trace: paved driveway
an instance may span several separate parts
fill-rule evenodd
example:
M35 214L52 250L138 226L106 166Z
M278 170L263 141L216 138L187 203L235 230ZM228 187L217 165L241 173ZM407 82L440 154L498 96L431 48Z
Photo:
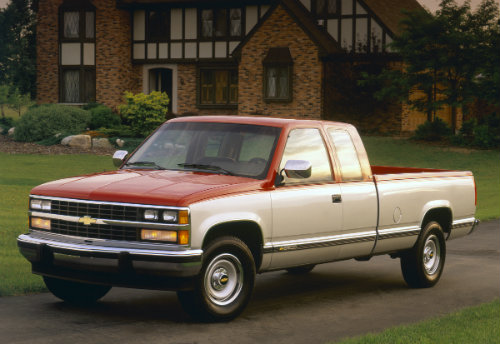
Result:
M191 343L319 343L374 331L379 331L392 326L414 322L499 298L500 292L500 220L481 224L477 231L468 237L448 242L448 254L444 274L435 288L420 290L408 289L402 279L398 261L385 256L377 257L368 262L347 261L322 265L306 276L291 276L281 272L264 274L257 277L256 288L249 306L242 316L232 322L223 324L200 324L191 322L179 306L174 292L167 292L114 289L97 305L87 308L75 308L60 302L49 294L0 298L0 343L164 343L186 344Z

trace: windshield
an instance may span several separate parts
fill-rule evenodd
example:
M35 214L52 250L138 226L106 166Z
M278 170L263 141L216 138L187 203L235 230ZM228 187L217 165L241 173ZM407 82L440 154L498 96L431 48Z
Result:
M138 168L199 171L211 173L234 175L261 179L265 178L280 134L281 128L254 125L223 123L187 122L174 122L165 124L148 139L126 163L125 168Z

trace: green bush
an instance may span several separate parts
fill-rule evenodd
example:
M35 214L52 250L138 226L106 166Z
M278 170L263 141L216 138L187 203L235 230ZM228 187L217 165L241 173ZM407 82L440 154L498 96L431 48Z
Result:
M5 135L7 135L9 129L15 126L15 122L13 118L7 117L3 117L1 118L0 119L0 128L4 129L3 130L2 134Z
M458 134L452 138L452 143L463 146L473 147L485 149L500 148L500 116L494 113L479 120L473 119L464 122Z
M418 127L414 134L413 139L419 140L430 141L438 141L448 137L453 133L450 128L441 118L437 117L431 122L428 121Z
M14 138L17 141L31 142L38 141L49 138L59 133L79 133L87 127L90 121L90 115L88 111L76 107L54 104L49 104L31 108L21 117L17 123Z
M168 105L170 101L167 94L155 91L147 95L142 93L134 94L130 92L125 92L124 98L126 103L120 106L119 110L124 120L128 122L132 128L133 131L138 135L145 136L149 135L152 131L166 120L166 116L168 112Z
M119 116L114 113L109 107L102 105L98 105L89 109L91 116L90 124L89 125L90 129L109 128L113 128L117 127L121 124L121 120Z
M102 128L97 131L107 137L114 137L118 138L131 137L137 137L136 133L132 130L130 126L122 125L111 128Z

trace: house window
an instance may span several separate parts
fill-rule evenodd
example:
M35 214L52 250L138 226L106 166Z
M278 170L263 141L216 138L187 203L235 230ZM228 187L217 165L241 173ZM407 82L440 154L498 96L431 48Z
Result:
M215 106L220 107L237 105L238 97L238 78L237 69L199 69L199 106Z
M242 8L233 8L231 9L202 9L200 17L201 18L200 31L201 29L200 36L204 39L214 39L241 38L242 34Z
M318 18L332 18L337 17L337 16L339 12L339 1L337 0L312 0L312 11L316 16Z
M95 101L96 97L95 42L95 9L88 1L65 1L60 8L60 101L66 103L83 103Z
M267 101L277 101L288 102L292 100L292 77L293 61L290 52L288 48L270 48L263 62L264 70L264 99Z
M168 41L169 37L170 21L170 13L167 11L149 11L148 14L147 33L148 41L153 42Z

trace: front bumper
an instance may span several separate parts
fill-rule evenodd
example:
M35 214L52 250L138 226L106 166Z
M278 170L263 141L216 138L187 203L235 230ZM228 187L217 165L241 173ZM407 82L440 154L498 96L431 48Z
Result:
M20 252L32 263L32 271L37 274L81 282L139 288L173 290L191 289L195 278L201 269L202 255L202 250L193 250L171 245L136 243L73 237L36 231L32 231L27 234L20 235L17 241Z

